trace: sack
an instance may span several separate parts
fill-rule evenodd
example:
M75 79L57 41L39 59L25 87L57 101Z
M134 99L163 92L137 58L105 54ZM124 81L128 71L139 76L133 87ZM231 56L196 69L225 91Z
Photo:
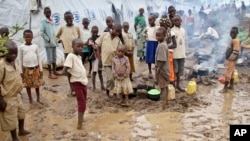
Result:
M230 59L229 58L233 51L233 48L229 47L231 48L227 48L225 56L226 56L226 59Z
M95 51L93 51L89 57L88 60L90 61L94 61L96 59L95 55Z

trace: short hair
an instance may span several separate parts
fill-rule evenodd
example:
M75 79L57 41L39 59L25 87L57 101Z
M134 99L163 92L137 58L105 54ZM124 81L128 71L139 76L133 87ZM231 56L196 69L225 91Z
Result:
M158 28L156 32L159 32L163 34L164 35L166 35L167 31L164 27L159 27L161 28Z
M89 19L87 18L83 18L82 21L89 21Z
M51 10L50 7L45 7L44 10L44 14L46 10Z
M3 33L8 34L4 36L8 36L9 32L9 29L6 27L2 27L1 26L0 31L1 36Z
M69 14L72 15L73 15L71 11L66 11L64 14L64 16Z
M150 18L154 18L152 19L156 20L156 17L153 15L151 15L147 18L149 19Z
M25 33L29 33L33 34L32 30L28 29L26 29L25 31L24 29L23 36L25 35Z
M108 17L107 15L106 20L112 20L113 22L113 17L109 16Z
M11 40L7 40L9 41L4 42L3 46L7 48L8 49L14 47L18 48L17 47L17 46L15 42Z
M231 28L231 30L235 30L237 33L238 35L238 27L235 27L235 26Z
M72 46L73 46L79 41L83 42L81 38L76 38L72 40Z
M95 30L93 29L99 30L99 28L98 27L94 25L95 26L92 26L91 30Z
M176 10L174 6L173 7L172 5L168 7L168 12L171 8L172 9Z
M123 22L123 25L129 25L129 23L127 22Z

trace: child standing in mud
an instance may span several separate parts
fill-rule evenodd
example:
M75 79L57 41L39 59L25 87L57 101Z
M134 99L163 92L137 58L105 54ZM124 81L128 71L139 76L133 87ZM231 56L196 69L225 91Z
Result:
M169 67L169 59L168 55L169 55L167 43L165 41L166 32L165 28L161 27L162 28L157 29L156 34L157 41L159 42L156 52L155 61L156 59L156 69L155 74L156 80L160 89L161 89L161 93L162 107L164 109L168 102L167 101L168 94L169 76L170 72Z
M158 43L156 39L156 36L155 36L157 28L158 28L160 27L156 26L155 21L155 16L150 16L148 19L149 25L146 29L146 38L147 36L146 45L146 62L148 65L149 74L149 78L151 79L153 78L151 64L154 64L155 62L155 55Z
M224 93L228 92L228 88L229 89L233 90L234 88L234 81L233 74L235 69L235 65L236 65L239 53L240 47L240 42L238 38L237 40L238 28L236 27L232 27L230 33L230 35L232 39L227 49L226 54L226 63L225 78L225 82L224 87L220 92L220 93Z
M129 29L129 24L128 22L124 22L123 25L123 37L126 50L125 56L126 55L128 57L130 65L130 80L133 81L132 77L132 73L135 72L134 59L134 49L135 45L133 35L132 33L128 31Z
M87 92L87 88L88 80L86 71L82 63L81 56L82 50L84 45L83 41L79 38L72 40L73 52L74 53L69 53L65 61L64 66L62 73L63 75L67 75L70 81L70 84L73 89L75 92L77 100L78 110L78 122L77 129L82 129L82 124L84 115L86 108Z
M41 60L39 56L39 48L36 44L32 44L33 34L34 33L30 30L25 30L23 34L23 36L25 40L25 44L20 46L19 49L19 62L21 74L22 80L23 78L24 85L26 88L27 93L29 98L29 102L32 103L33 101L31 93L31 88L35 88L37 98L37 102L41 103L40 102L40 92L39 88L44 82L42 79L43 74L43 70Z
M97 26L93 26L91 30L92 35L89 39L88 42L90 43L88 43L90 48L93 48L91 49L92 54L89 56L93 55L95 56L93 61L92 59L93 72L92 73L92 79L93 91L97 90L96 89L96 77L97 73L98 73L101 85L101 90L105 90L104 83L103 83L102 66L97 65L99 64L99 58L98 60L99 55L97 51L97 50L94 45L96 40L99 36L98 34L99 30Z
M132 85L129 77L130 71L130 66L128 57L125 56L126 49L125 46L121 45L119 45L116 52L117 55L113 58L112 63L112 72L115 80L114 89L114 93L119 94L121 99L121 104L123 104L123 95L125 95L125 106L129 106L129 102L128 95L132 93L133 93Z
M114 81L112 71L112 60L115 56L115 54L116 50L119 45L124 43L124 41L122 37L122 26L119 24L115 24L110 32L104 32L96 41L99 57L98 56L99 62L99 66L101 66L103 65L104 70L106 73L107 80L106 85L106 93L109 98L109 96L110 91L112 91L114 87Z
M22 83L22 79L20 75L19 67L15 61L17 57L18 52L17 45L12 41L8 41L4 43L4 47L6 47L8 52L3 56L5 56L0 62L0 123L2 131L9 132L11 133L12 140L15 141L19 141L18 137L17 136L17 125L18 123L19 130L18 135L20 136L24 136L30 134L30 132L26 131L24 128L25 111L22 101L20 93L21 92L23 87Z

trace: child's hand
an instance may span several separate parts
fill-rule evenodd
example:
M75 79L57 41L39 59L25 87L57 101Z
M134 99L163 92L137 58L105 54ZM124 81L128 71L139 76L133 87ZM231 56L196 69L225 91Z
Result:
M4 112L7 106L7 103L4 101L2 96L0 96L0 111L3 112Z
M62 43L62 40L59 40L58 43Z

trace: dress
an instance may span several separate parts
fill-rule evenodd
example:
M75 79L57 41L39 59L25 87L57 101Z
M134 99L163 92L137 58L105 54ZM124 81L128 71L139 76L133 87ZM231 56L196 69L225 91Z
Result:
M146 21L144 16L139 15L135 17L134 22L136 25L137 42L137 57L143 57L145 56L144 52L145 54L145 38L143 36L143 32L146 28Z
M154 64L155 62L155 55L158 43L156 39L156 34L155 36L157 28L159 28L158 26L154 26L152 27L147 27L146 31L147 35L146 48L146 63L150 64Z

